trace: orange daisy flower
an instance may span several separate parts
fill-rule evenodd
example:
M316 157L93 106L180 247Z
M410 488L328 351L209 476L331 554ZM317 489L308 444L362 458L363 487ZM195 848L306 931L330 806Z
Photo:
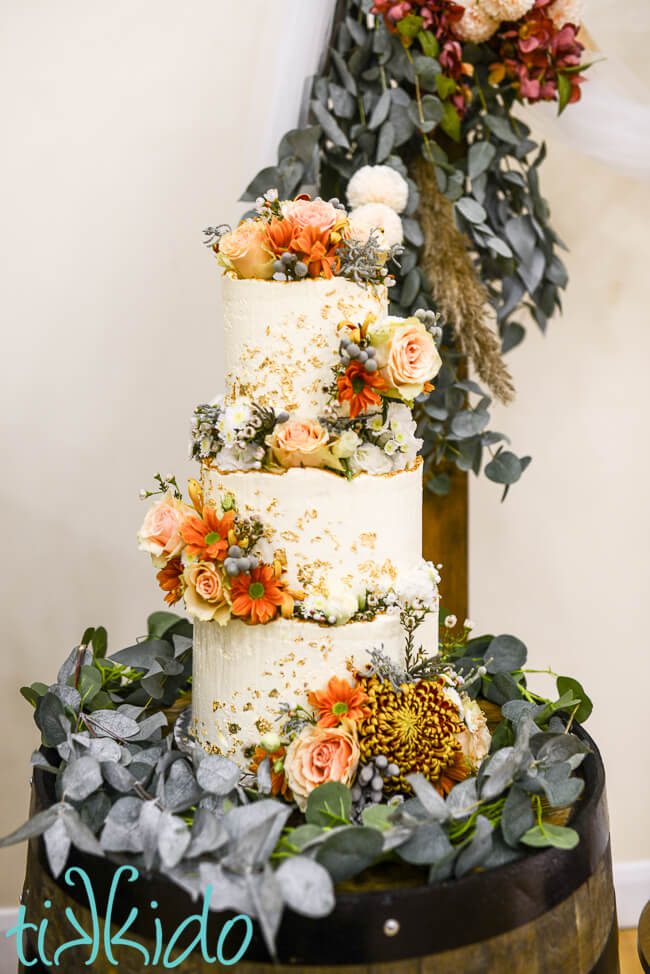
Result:
M273 218L268 225L266 229L266 235L269 248L272 253L277 257L281 257L283 253L289 250L296 226L291 219L286 217L282 219Z
M290 616L293 610L293 599L286 589L286 584L280 580L281 567L278 562L273 565L261 564L248 573L242 573L231 580L231 613L254 624L264 624L276 617L279 608L285 617Z
M366 693L359 687L352 688L346 680L333 676L328 683L327 690L310 692L308 699L309 704L318 711L318 727L336 727L344 717L356 721L371 715L370 709L363 706L369 699Z
M305 225L293 237L291 243L291 251L300 255L300 259L307 265L309 276L313 278L322 276L328 279L332 278L334 269L339 267L340 259L336 254L336 246L329 243L330 231L323 233L318 228L312 225Z
M157 573L156 577L161 589L167 593L164 597L164 601L171 606L178 602L182 596L183 588L182 584L183 566L181 559L178 557L170 560L166 566Z
M270 761L271 773L271 794L274 796L279 794L286 797L290 801L292 797L284 771L283 766L276 770L275 769L276 764L284 759L285 753L285 747L280 747L275 751L270 753L261 747L256 747L251 762L250 769L252 773L256 773L262 761L268 756Z
M360 412L366 413L369 406L381 404L381 397L378 391L388 388L386 382L378 372L367 372L363 363L355 360L350 363L343 375L337 378L338 392L338 402L350 401L350 416L353 420Z
M233 510L228 510L224 516L220 519L215 508L207 505L203 507L203 518L189 516L183 520L180 530L180 535L186 546L186 552L189 557L199 557L224 561L229 546L228 532L232 529L235 515Z

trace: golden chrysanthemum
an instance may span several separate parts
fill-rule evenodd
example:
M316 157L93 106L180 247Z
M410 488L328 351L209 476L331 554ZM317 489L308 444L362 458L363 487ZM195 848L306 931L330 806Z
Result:
M442 793L448 792L455 783L469 775L456 735L462 730L462 723L455 704L444 694L442 682L422 681L416 684L403 684L398 692L388 681L382 682L377 676L359 677L358 685L367 695L371 715L357 724L362 763L374 756L384 754L400 768L400 777L386 779L385 791L412 791L405 777L411 773L421 773Z

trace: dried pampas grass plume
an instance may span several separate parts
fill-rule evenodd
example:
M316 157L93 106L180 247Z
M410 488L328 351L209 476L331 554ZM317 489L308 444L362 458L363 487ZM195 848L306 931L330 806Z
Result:
M501 345L498 333L489 327L489 320L496 329L495 313L489 302L487 292L477 275L468 252L466 240L455 224L452 205L439 190L433 166L421 157L413 162L413 176L419 188L420 200L417 216L423 230L424 242L420 259L421 266L428 280L437 308L453 329L462 352L467 356L480 379L486 384L494 396L504 403L512 401L514 394L513 381L501 355Z

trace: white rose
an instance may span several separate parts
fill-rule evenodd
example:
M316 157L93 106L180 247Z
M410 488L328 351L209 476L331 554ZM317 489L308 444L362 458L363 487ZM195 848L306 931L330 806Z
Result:
M391 460L381 448L371 443L364 443L357 448L349 460L349 464L352 471L355 474L363 472L374 475L386 474L392 472L393 466Z
M222 449L216 454L214 462L217 468L223 472L236 471L248 471L261 468L260 448L256 445L248 444L246 446L240 447L233 445ZM262 447L262 457L264 452Z
M340 459L351 457L361 442L360 437L352 430L347 430L342 433L332 445L330 451L334 456Z

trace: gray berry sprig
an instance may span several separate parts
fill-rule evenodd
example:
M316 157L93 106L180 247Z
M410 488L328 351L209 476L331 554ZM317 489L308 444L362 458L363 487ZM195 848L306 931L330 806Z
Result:
M298 259L296 254L286 251L281 257L273 263L273 280L278 281L298 281L304 279L308 273L308 265L303 261Z
M439 323L441 316L440 312L436 312L426 309L417 309L414 314L417 319L422 322L430 333L436 345L439 345L442 338L443 332L442 326Z
M226 573L231 577L236 577L241 574L250 572L260 564L260 558L255 555L246 555L239 545L231 545L228 550L224 565Z
M360 767L358 771L356 780L351 789L352 807L351 817L353 821L360 822L362 813L365 807L375 804L379 804L383 799L385 782L386 778L394 778L400 775L400 769L395 763L390 761L386 755L381 754L374 757Z
M366 342L362 340L360 343L355 342L344 336L340 341L339 350L341 362L346 369L352 360L357 360L364 365L366 371L370 373L376 372L378 368L376 357L376 350Z

